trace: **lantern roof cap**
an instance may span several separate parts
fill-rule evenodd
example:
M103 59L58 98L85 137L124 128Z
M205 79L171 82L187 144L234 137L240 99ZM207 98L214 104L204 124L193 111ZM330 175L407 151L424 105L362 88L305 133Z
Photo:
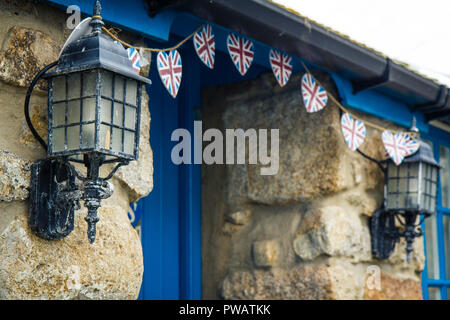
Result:
M94 30L92 32L67 45L59 58L57 66L52 70L45 74L45 78L94 69L104 69L147 84L151 84L151 80L135 73L127 52L121 44L113 41L110 37Z
M439 167L441 167L437 161L435 160L432 148L429 144L418 138L417 140L420 145L419 150L414 154L405 158L403 162L407 163L416 162L423 162Z

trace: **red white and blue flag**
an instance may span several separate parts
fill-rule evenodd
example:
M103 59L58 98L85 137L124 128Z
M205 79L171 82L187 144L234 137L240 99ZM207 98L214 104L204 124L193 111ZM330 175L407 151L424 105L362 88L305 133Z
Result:
M157 58L157 68L162 82L172 97L176 98L180 85L182 77L182 62L181 57L177 50L172 50L167 53L163 51L159 52Z
M277 80L281 87L282 87L288 82L292 72L292 57L288 55L279 52L278 50L272 49L270 52L270 63L274 74Z
M382 135L382 140L385 147L386 151L389 155L396 165L398 165L402 162L404 158L413 154L418 150L420 146L417 140L413 139L409 134L401 133L397 133L393 134L391 131L385 130Z
M215 68L214 67L215 55L215 36L211 26L210 25L206 25L194 35L193 39L195 51L200 59L205 65L211 69Z
M344 113L341 118L341 129L346 143L351 150L354 151L363 143L366 136L366 128L363 122L358 119L354 119L349 113Z
M407 151L407 152L405 155L405 157L410 156L417 152L420 147L420 143L418 141L416 137L406 133L404 134L405 138L405 143Z
M127 49L128 57L132 63L133 69L138 75L140 74L140 70L141 66L140 61L140 57L139 52L135 49L130 47L130 48Z
M227 45L230 56L237 69L242 76L246 74L252 63L254 56L254 47L253 43L249 40L244 39L232 33L227 37Z
M310 113L316 112L322 110L326 106L328 98L325 89L318 85L314 79L311 74L307 73L302 77L302 82L301 89L306 110Z

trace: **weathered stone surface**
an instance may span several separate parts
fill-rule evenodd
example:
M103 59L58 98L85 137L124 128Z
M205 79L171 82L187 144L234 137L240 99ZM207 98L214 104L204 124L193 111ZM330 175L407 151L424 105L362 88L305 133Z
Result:
M153 188L153 155L149 140L150 138L150 114L148 104L149 99L147 93L143 90L142 98L140 138L139 147L139 157L138 161L133 161L127 166L120 168L116 174L115 177L123 182L129 190L130 202L134 202L150 193Z
M394 251L387 261L389 263L402 269L408 269L412 271L416 270L421 272L425 266L425 257L424 250L423 239L424 238L420 237L415 239L413 246L413 250L411 254L411 262L407 263L406 249L406 242L404 238L401 238L399 242L396 245Z
M339 110L330 99L326 108L319 112L310 114L306 112L297 84L300 77L295 76L287 87L281 90L274 89L278 86L262 76L258 79L240 84L239 89L246 93L245 97L238 93L234 87L222 87L214 90L214 95L205 94L206 106L212 104L209 99L217 99L218 95L224 98L223 122L224 128L261 129L279 129L279 157L280 161L278 174L265 176L261 175L260 170L264 165L229 166L228 190L231 196L230 203L243 202L245 196L249 201L267 204L281 204L310 201L320 196L331 195L362 184L369 189L374 188L382 179L378 168L359 155L350 151L345 143L341 132ZM328 77L321 77L322 84L326 85L329 91L337 95L332 83ZM375 146L376 152L383 147L378 139Z
M362 261L370 260L370 240L367 226L363 226L359 218L358 214L336 206L331 206L318 209L313 209L307 212L300 224L300 228L296 238L293 243L295 253L303 260L312 260L322 254L330 256L345 256Z
M366 284L369 268L375 266L394 279L383 296L395 299L395 287L404 284L417 292L418 276L424 265L422 239L415 241L412 263L407 264L403 240L398 243L393 255L385 261L373 260L368 219L383 202L383 174L378 166L347 147L342 136L338 109L330 100L325 110L312 114L306 114L298 86L300 76L294 76L285 88L279 88L270 73L250 81L206 90L204 96L203 128L218 128L223 131L228 128L280 129L280 165L278 174L271 176L260 175L261 165L248 165L210 166L202 172L203 189L204 255L204 296L209 299L218 298L218 288L224 299L370 299L378 295L367 291ZM368 128L367 137L360 150L369 156L381 160L385 152L380 137L381 132ZM236 223L242 215L242 208L252 208L251 220L242 225ZM389 123L355 112L360 117L394 130L399 129ZM324 75L318 78L333 95L337 96L333 83ZM277 245L271 247L269 239L276 239ZM271 256L278 257L272 264ZM399 299L405 295L399 292Z
M48 35L40 31L28 28L14 26L9 30L0 60L0 79L10 84L27 88L38 71L46 65L57 60L60 48L60 45L56 42ZM45 86L41 82L37 87L45 90Z
M377 290L376 288L369 287L366 282L364 293L364 299L369 300L422 300L422 291L420 281L411 279L398 279L393 277L386 274L381 273L381 290Z
M253 243L253 256L254 262L257 267L271 267L276 266L278 262L280 257L280 242L276 239L267 240L257 241Z
M241 210L229 213L226 217L228 221L234 224L239 225L244 225L248 223L250 219L252 213L251 210L247 209L245 210Z
M30 163L12 153L4 151L0 151L0 201L6 201L23 200L27 199L29 195L30 173Z
M310 266L306 266L290 270L276 269L271 269L267 271L256 270L252 271L235 271L230 273L225 279L222 285L222 295L224 299L231 300L247 300L254 299L258 300L267 299L300 300L329 299L333 299L333 294L329 275L326 269L322 268L315 268Z
M226 299L283 299L298 300L339 299L343 300L352 299L363 299L364 277L358 275L363 274L358 266L354 266L348 263L338 261L329 266L327 264L309 265L303 265L290 269L285 269L273 268L269 270L237 271L230 272L225 279L222 285L222 296Z
M27 213L17 216L0 235L0 299L136 299L140 288L143 271L142 249L136 232L130 225L125 211L118 207L102 206L99 210L100 221L97 225L97 238L93 245L89 244L86 233L87 225L83 218L87 214L85 209L79 211L76 215L75 229L68 237L57 241L47 241L39 238L32 234L28 226Z

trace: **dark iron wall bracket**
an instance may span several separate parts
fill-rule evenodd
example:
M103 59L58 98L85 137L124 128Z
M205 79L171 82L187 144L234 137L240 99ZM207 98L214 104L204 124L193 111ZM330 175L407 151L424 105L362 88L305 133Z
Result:
M380 86L390 81L391 65L391 61L388 57L386 60L386 66L384 72L383 70L383 74L377 77L367 79L359 80L354 80L352 81L353 93L355 94L361 91L369 89Z

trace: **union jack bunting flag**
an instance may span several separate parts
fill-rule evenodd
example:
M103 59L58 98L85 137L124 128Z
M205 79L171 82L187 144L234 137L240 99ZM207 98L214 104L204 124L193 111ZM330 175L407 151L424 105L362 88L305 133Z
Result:
M159 52L157 59L157 68L162 82L172 97L176 98L180 85L182 77L182 62L181 57L177 50L172 50L167 53L163 51Z
M391 131L385 130L382 135L382 140L386 150L389 155L396 165L398 165L402 162L405 157L413 154L417 151L419 147L419 143L409 135L400 133L393 134Z
M319 111L325 107L327 103L328 98L325 89L318 85L312 76L308 73L303 75L301 89L303 97L305 107L307 112L311 113Z
M227 39L227 45L229 53L233 62L238 70L242 76L246 74L252 63L254 56L254 47L253 43L249 40L244 39L235 35L236 34L230 33Z
M133 69L135 72L136 73L139 75L141 66L140 61L140 57L139 53L136 49L132 48L128 48L127 50L128 56L132 63Z
M348 113L344 113L341 118L341 129L346 143L351 150L354 151L363 143L366 135L366 128L364 124L361 120L355 119Z
M410 152L409 154L405 155L405 157L413 154L419 150L420 144L416 139L416 137L412 137L409 135L407 133L405 138L407 142L407 150L411 151ZM385 154L385 158L387 159L391 157L390 156L388 152L386 150Z
M405 157L410 156L417 152L420 146L420 143L418 142L416 137L406 133L405 134L404 133L407 152L405 156Z
M288 82L292 72L292 57L288 55L279 52L279 51L272 49L270 52L270 63L274 74L277 80L281 87L282 87Z
M196 52L201 61L208 67L212 70L214 68L215 54L215 36L212 29L211 25L207 25L197 32L193 38L194 46Z

